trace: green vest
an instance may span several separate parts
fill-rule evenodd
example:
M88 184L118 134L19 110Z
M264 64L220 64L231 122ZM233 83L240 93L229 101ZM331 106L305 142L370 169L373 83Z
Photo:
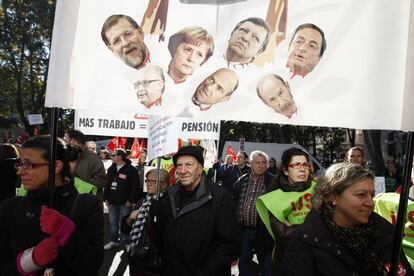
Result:
M375 204L374 211L380 215L391 223L395 225L397 218L398 209L400 197L400 194L396 193L379 193L374 199ZM404 237L402 243L402 247L407 258L411 266L414 267L414 201L409 198L407 209L406 220L404 232Z
M74 185L77 190L79 194L90 193L94 195L98 194L97 193L97 187L89 183L84 181L77 177L74 177ZM21 184L17 196L25 196L27 195L27 191L24 188L23 184Z
M274 234L271 228L269 216L269 211L280 221L290 225L295 224L302 224L304 221L306 216L312 208L310 198L316 184L313 180L310 186L307 190L300 192L284 192L281 188L263 195L257 198L256 203L256 208L261 219L262 220L271 236L275 239Z

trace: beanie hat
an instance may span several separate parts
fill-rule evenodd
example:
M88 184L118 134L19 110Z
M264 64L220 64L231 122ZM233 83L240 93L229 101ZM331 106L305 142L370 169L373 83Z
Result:
M197 146L183 146L185 147L181 147L175 155L173 155L173 160L174 166L176 166L178 157L188 155L186 156L191 156L195 158L203 167L204 165L204 161L202 148Z

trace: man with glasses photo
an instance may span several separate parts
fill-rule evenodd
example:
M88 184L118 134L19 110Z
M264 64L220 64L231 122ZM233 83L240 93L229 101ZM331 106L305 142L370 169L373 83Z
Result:
M134 88L136 91L137 98L139 102L146 108L150 108L162 104L162 96L165 89L165 79L163 71L159 66L153 65L148 65L139 71L137 80L134 84Z

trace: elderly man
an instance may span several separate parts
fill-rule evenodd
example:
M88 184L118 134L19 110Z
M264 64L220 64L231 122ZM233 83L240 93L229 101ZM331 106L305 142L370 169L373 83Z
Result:
M87 149L91 152L96 154L96 143L93 141L87 141L85 144Z
M289 84L285 81L279 76L274 74L269 74L260 79L257 85L257 94L264 103L275 111L289 118L297 111L297 108L290 90Z
M345 156L345 159L347 162L354 163L361 165L364 165L365 161L364 157L364 153L361 147L351 147L347 152Z
M157 217L156 225L163 250L163 275L178 275L183 276L206 275L230 275L231 269L231 262L237 258L239 247L239 229L234 211L235 207L229 195L216 184L208 180L203 171L204 161L202 151L198 146L187 146L182 148L172 157L178 178L177 184L168 188L168 196L163 197L159 203L151 206L151 213Z
M225 57L228 62L233 62L245 64L246 63L251 63L255 58L255 57L266 49L269 40L270 34L270 29L267 23L263 19L255 17L251 17L246 19L239 22L233 30L230 38L228 47L226 51Z
M289 47L287 66L294 75L299 75L303 77L314 69L323 55L325 50L326 50L327 44L324 33L320 28L315 25L310 23L306 23L301 25L297 27L290 42Z
M273 240L260 219L258 219L258 214L256 208L256 199L260 196L273 190L276 186L275 182L277 177L266 171L268 164L269 158L267 154L261 151L253 151L250 155L250 162L251 172L240 177L233 186L238 201L237 212L238 221L242 226L241 248L238 262L239 274L241 276L253 275L253 271L252 260L254 252L257 254L257 258L259 262L260 271L259 275L267 276L271 276L271 264L272 252L274 244Z
M162 95L165 89L165 78L162 70L160 67L153 65L148 65L139 71L137 80L134 84L134 88L136 91L137 98L140 103L146 108L150 108L155 105L161 105L162 101Z
M199 107L201 111L207 110L211 108L215 104L229 100L231 96L238 86L238 78L235 72L229 69L224 68L220 68L199 84L192 98L192 102Z
M168 67L168 75L173 79L175 83L179 83L183 82L211 57L214 51L214 39L206 30L200 27L188 27L190 28L185 28L170 37L168 45L168 48L172 58Z
M142 68L149 60L149 51L144 42L144 33L140 26L129 16L120 14L112 15L105 20L101 32L101 36L106 46L127 65L137 69Z

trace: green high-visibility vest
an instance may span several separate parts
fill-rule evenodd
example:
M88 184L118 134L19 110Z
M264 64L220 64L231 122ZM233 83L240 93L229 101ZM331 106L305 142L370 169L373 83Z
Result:
M302 224L304 221L306 216L312 208L310 201L310 197L316 184L313 180L310 186L307 190L300 192L284 192L281 188L263 195L257 198L256 203L256 208L261 219L262 220L271 236L275 239L274 234L271 228L269 216L269 211L280 221L291 225Z
M77 177L74 177L74 185L77 190L79 194L90 193L94 195L98 194L97 193L97 187L89 183L84 181L81 179ZM27 195L27 191L24 188L23 184L21 184L17 196L25 196Z
M375 204L374 211L380 215L391 223L395 225L397 218L398 209L400 197L400 194L396 193L379 193L374 199ZM402 243L402 247L405 254L412 268L414 268L414 201L409 198L408 203L406 217L406 221L404 231L404 237Z

